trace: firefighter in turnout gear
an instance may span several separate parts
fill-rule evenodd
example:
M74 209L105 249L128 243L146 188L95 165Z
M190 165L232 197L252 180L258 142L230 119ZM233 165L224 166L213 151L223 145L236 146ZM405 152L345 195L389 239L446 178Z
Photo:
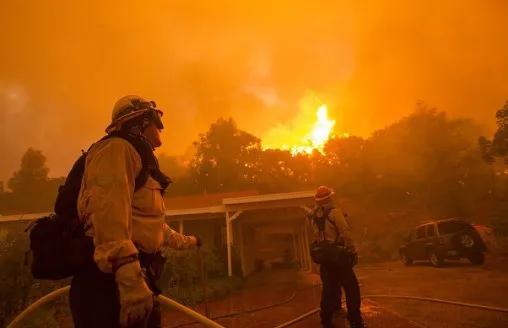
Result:
M111 123L106 130L108 136L92 145L87 154L82 182L77 205L80 220L85 224L86 235L93 239L94 251L94 266L75 275L71 283L70 304L75 327L161 327L160 311L153 298L158 292L156 282L162 270L163 258L160 251L165 247L180 249L195 247L200 245L198 237L182 235L171 229L165 222L165 212L163 193L171 181L159 169L153 150L161 145L160 131L164 128L161 119L162 113L154 103L137 96L126 96L117 101L113 110Z
M313 260L320 265L320 275L322 283L322 294L320 308L321 323L324 328L334 327L333 322L334 314L341 309L341 286L345 291L348 316L351 328L364 327L360 309L361 301L359 284L353 268L357 261L355 246L351 236L350 229L341 210L335 206L333 199L334 191L330 188L323 186L317 188L315 196L316 205L309 217L315 240L311 246L311 255Z

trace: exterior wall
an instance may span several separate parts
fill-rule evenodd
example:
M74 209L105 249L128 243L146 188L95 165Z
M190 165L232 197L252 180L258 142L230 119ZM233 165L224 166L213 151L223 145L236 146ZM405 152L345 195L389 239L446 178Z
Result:
M235 222L235 238L234 242L235 246L241 250L242 268L245 276L260 270L286 266L296 266L300 265L294 238L293 236L299 232L302 226L305 215L304 211L298 208L290 209L277 209L253 211L242 214ZM301 247L307 247L302 245L300 240L298 252L304 253Z
M225 242L222 230L226 229L225 228L225 223L224 219L218 219L202 220L187 220L183 221L183 233L187 235L196 235L200 237L203 243L203 246L207 248L221 248L225 247ZM179 220L172 220L168 223L173 230L179 231Z

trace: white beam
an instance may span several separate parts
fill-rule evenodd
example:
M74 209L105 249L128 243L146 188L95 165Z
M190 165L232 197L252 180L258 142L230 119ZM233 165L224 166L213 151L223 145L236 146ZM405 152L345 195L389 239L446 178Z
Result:
M235 212L230 218L229 220L232 221L238 218L243 212L243 210L238 210L240 211Z
M229 212L226 212L226 238L227 250L228 270L228 276L232 278L232 252L231 254L232 240L231 221L230 222Z
M240 257L242 273L242 277L246 275L246 266L245 251L244 242L245 244L244 238L243 227L241 222L239 222L238 225L238 243L240 251Z
M303 247L303 243L301 229L298 233L298 243L300 254L300 263L301 269L305 270L305 260Z
M304 261L304 271L307 271L309 263L308 262L306 246L305 239L304 230L302 227L300 230L302 242L302 253Z
M312 260L310 256L310 248L308 232L308 228L307 224L304 224L304 238L305 250L305 254L307 261L307 269L308 271L312 271Z
M293 250L294 258L297 262L298 260L298 250L297 245L296 236L293 232L292 237Z

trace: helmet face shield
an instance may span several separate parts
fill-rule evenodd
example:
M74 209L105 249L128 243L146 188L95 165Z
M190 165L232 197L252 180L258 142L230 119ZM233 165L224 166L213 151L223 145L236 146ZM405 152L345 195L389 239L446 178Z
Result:
M157 109L155 101L148 101L138 100L136 99L131 102L133 107L137 110L145 110L146 112L146 118L156 126L160 130L164 129L164 124L163 126L162 119L163 113L161 110Z
M161 130L164 128L161 118L163 113L157 106L155 102L146 100L138 96L125 96L117 101L113 110L112 117L112 121L106 129L106 133L121 129L124 124L125 123L137 117L142 119L146 122L143 124L152 124Z
M148 111L149 119L150 121L154 123L157 128L161 130L164 129L164 124L163 126L162 120L163 112L157 109L152 109Z

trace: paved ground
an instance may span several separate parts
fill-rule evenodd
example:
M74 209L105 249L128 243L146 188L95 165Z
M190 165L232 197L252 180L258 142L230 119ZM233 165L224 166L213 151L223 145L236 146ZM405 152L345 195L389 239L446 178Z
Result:
M243 327L272 328L277 325L293 319L318 307L320 294L319 279L317 275L304 274L291 271L276 271L258 275L249 279L244 289L223 300L213 302L209 305L210 317L215 318L217 322L227 327ZM371 300L364 300L362 307L365 318L370 327L403 328L420 327L401 317L392 311L384 309ZM164 313L164 322L167 327L200 327L196 324L189 324L189 319L173 311ZM290 327L319 327L319 315L316 313ZM274 304L275 306L249 313L242 314L224 318L219 317L227 314L265 307ZM336 318L336 328L348 327L344 314ZM199 312L204 313L204 307L200 306L195 309Z
M487 264L481 267L473 267L465 262L454 263L442 268L434 268L426 264L417 264L410 267L394 262L371 265L364 265L357 268L363 294L393 294L432 297L508 308L508 261L504 259L488 259ZM251 327L270 328L292 319L317 307L319 303L320 288L315 286L320 282L318 276L313 274L305 274L289 271L276 271L257 275L247 281L245 288L225 299L208 304L211 317L258 308L272 304L279 304L278 306L250 313L217 319L224 326L234 328L247 328ZM370 327L388 328L411 327L451 328L455 327L484 328L508 327L508 315L499 313L447 305L404 300L376 299L366 298L362 304L366 320ZM189 319L175 312L165 311L163 319L166 327L199 327L199 325L189 325ZM290 327L319 327L319 316L315 314ZM348 327L344 317L338 317L336 321L337 327ZM196 309L203 314L203 306Z
M467 261L453 262L442 268L435 268L426 263L420 263L407 267L397 262L392 262L360 267L358 271L362 281L362 290L364 294L393 294L428 297L507 308L508 308L508 258L495 258L487 257L486 265L479 267L471 266ZM382 307L395 312L418 323L424 327L441 328L455 327L466 328L487 328L508 327L508 314L460 307L456 306L403 300L375 299Z

